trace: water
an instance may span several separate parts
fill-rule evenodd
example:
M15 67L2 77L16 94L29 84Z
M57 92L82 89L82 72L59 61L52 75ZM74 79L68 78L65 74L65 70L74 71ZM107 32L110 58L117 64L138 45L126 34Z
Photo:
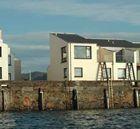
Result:
M100 110L80 111L52 111L34 112L10 112L0 113L0 129L140 129L140 109L123 109L119 110Z

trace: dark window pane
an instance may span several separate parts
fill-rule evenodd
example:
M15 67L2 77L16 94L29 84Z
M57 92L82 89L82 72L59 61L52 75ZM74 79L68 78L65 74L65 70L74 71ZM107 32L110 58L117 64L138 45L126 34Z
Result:
M67 78L67 68L64 68L64 78Z
M132 50L122 49L124 50L120 50L120 51L116 53L116 62L134 62L134 51Z
M2 48L0 46L0 57L2 57Z
M8 55L8 65L11 66L11 55Z
M120 51L116 53L116 62L124 62L123 56L124 54L122 50L120 50Z
M67 56L66 47L62 47L61 50L61 62L66 62L67 60Z

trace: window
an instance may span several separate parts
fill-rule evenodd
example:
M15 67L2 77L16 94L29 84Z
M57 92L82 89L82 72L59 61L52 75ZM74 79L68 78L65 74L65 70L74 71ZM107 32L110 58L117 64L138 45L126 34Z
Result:
M77 67L74 69L75 77L83 77L83 69L79 67Z
M67 68L64 68L64 78L67 78Z
M120 50L120 51L116 53L116 62L124 62L123 56L124 56L123 50Z
M2 48L0 46L0 57L2 57Z
M9 79L10 81L11 79L11 73L8 73Z
M126 77L126 69L124 68L119 68L118 71L118 79L125 79Z
M62 63L67 61L67 58L66 47L62 47L61 50L61 61Z
M120 51L116 53L116 62L120 62L118 63L123 62L134 62L134 51L132 50L127 49L124 49L120 50Z
M0 67L0 79L2 79L2 67Z
M8 55L8 65L11 66L11 55Z
M91 59L91 46L75 46L74 49L74 58L77 59Z
M107 68L107 72L108 78L111 78L111 68ZM103 70L103 78L106 79L107 79L106 72L104 68Z

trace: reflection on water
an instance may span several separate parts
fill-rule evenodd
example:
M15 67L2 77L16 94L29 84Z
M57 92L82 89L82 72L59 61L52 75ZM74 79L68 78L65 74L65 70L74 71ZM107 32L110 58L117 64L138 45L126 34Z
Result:
M140 129L140 109L123 109L119 110L100 110L80 111L52 111L46 112L48 111L40 112L10 112L0 113L0 129Z

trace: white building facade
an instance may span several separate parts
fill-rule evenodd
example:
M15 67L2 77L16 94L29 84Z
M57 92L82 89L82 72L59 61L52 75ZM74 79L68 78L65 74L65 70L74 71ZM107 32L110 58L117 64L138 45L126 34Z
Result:
M84 81L92 81L99 80L102 73L104 78L106 78L104 74L104 69L101 73L100 68L100 63L106 62L106 67L109 78L113 80L127 80L128 73L127 70L127 63L131 63L133 66L133 70L131 70L134 74L136 79L137 77L137 51L134 49L129 49L134 47L134 45L124 40L99 40L87 39L78 35L74 34L69 34L51 33L50 36L50 53L51 57L50 60L50 64L48 68L48 80L55 81L65 81L63 80L75 81L79 80Z
M15 79L14 70L14 56L11 51L11 50L8 46L7 44L3 43L2 37L2 33L0 30L0 80L13 80Z

